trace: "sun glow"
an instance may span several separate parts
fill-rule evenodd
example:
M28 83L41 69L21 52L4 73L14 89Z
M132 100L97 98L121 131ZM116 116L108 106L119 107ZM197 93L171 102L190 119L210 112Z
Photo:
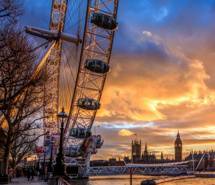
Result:
M117 133L121 136L125 136L127 137L130 136L135 135L135 133L126 129L123 129L121 130Z

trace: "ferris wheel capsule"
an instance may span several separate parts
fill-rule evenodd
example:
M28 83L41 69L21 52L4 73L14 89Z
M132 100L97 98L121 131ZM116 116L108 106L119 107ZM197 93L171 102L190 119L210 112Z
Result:
M101 148L104 142L104 140L102 140L101 135L97 135L96 138L96 148Z
M84 128L72 128L70 131L70 136L81 139L83 139L87 138L91 136L91 132L90 129Z
M91 98L79 98L78 101L78 107L83 108L81 109L92 110L98 110L100 108L100 104L99 101L96 100Z
M108 72L109 70L109 65L101 60L95 59L87 59L85 63L85 68L93 72L98 73L99 73L103 74Z
M112 30L116 29L118 24L115 19L116 18L114 18L111 16L101 13L95 13L95 11L92 15L91 19L91 23L95 24L95 25L104 29Z
M82 155L82 151L81 151L80 147L76 146L71 146L67 148L65 148L64 152L65 156L70 157L80 157Z

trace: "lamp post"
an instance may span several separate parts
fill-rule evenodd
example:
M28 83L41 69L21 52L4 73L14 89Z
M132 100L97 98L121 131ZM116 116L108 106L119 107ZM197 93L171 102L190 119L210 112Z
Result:
M52 139L50 145L51 143L51 151L50 158L48 166L48 172L51 173L53 172L53 146L54 142Z
M63 139L64 135L63 137L64 131L64 119L68 117L66 113L64 112L64 108L62 108L62 111L57 115L60 120L61 120L60 135L60 140L59 149L56 159L56 165L54 167L54 176L63 176L65 173L64 156L63 155Z
M44 146L44 150L43 161L43 178L45 181L45 172L46 164L45 166L46 160L46 146Z

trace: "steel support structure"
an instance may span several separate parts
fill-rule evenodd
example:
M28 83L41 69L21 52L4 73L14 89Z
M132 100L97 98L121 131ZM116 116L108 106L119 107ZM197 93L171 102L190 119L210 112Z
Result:
M44 125L45 131L50 133L51 134L55 134L59 132L58 121L57 116L59 109L58 105L59 103L59 80L60 66L61 58L62 42L59 38L55 43L55 44L51 51L44 68L46 76L47 76L47 81L44 87ZM63 31L66 14L67 6L67 0L53 0L52 3L52 7L51 14L50 23L49 27L50 31L60 34Z
M53 42L52 43L41 63L39 63L38 68L39 70L35 73L39 73L42 69L47 78L47 82L44 86L44 132L50 135L59 134L58 120L57 115L61 107L58 106L62 103L59 96L61 66L62 42L64 41L68 41L76 44L77 48L81 48L79 52L77 49L78 61L78 70L72 97L69 103L69 115L64 132L68 137L68 129L77 127L80 128L91 129L96 115L97 110L85 110L78 107L77 103L80 98L91 98L99 102L101 98L102 93L107 74L105 73L96 73L86 69L85 66L85 61L88 59L94 59L102 61L106 64L109 64L111 55L115 30L105 29L92 23L91 18L94 13L98 13L107 15L115 19L117 18L118 2L120 0L83 0L83 3L86 3L86 13L83 32L78 33L78 39L70 35L63 33L65 25L66 15L68 4L68 0L52 0L51 18L50 19L49 30L41 29L33 27L26 27L26 32L30 33L35 36L38 36ZM87 164L89 165L90 156L92 152L90 150L86 150L82 156L76 161L83 161L84 170ZM67 144L81 145L88 139L79 139L70 137Z
M78 100L81 98L92 98L97 101L100 102L101 97L105 82L107 74L106 73L102 74L95 73L90 71L85 68L85 61L88 59L97 59L109 64L112 51L113 42L115 30L109 30L101 28L91 23L91 18L93 13L100 13L105 14L111 16L115 19L117 18L118 0L88 0L87 11L85 23L85 32L83 36L82 43L82 47L79 64L78 73L76 80L76 83L70 108L69 117L65 130L66 134L69 128L80 128L91 129L96 115L97 110L89 110L81 109L78 105ZM89 167L89 162L91 151L85 151L84 157L82 156L85 161L84 166L80 167L81 173L86 172ZM68 143L76 145L78 144L81 145L85 142L85 139L70 138Z
M79 98L87 98L85 97L96 99L94 100L100 101L107 73L101 74L94 73L86 69L84 66L86 59L97 59L109 64L111 55L114 35L115 30L106 30L93 25L90 21L92 13L99 12L107 14L116 18L117 14L118 0L105 0L101 1L97 0L88 0L88 12L86 17L85 32L82 45L82 50L79 64L78 75L76 80L76 84L72 101L70 108L69 118L66 127L66 132L68 128L78 127L81 128L91 128L97 111L95 110L86 110L79 108L77 103Z

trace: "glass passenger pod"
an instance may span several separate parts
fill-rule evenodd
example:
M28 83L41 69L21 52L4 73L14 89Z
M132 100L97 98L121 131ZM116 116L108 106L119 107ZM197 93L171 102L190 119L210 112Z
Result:
M101 135L97 135L96 138L97 136L96 148L101 148L104 142L104 140L102 140Z
M64 152L65 156L70 157L78 157L82 156L82 152L83 153L80 148L79 146L71 146L67 148L64 150Z
M106 63L101 60L93 59L87 59L85 63L85 68L93 72L103 74L108 72L109 70L109 64Z
M95 136L90 136L92 137L88 137L84 142L82 146L82 150L86 153L96 154L97 152L96 147L97 141L97 137Z
M83 109L90 110L98 110L100 108L100 104L99 101L96 100L91 98L81 98L79 99L78 100L78 107Z
M82 128L72 128L70 131L70 136L80 139L84 139L90 137L91 136L91 132L90 129Z
M114 18L111 16L101 13L95 13L95 11L92 15L91 19L91 23L92 23L99 27L104 29L113 30L117 28L118 23L116 22L115 18Z

